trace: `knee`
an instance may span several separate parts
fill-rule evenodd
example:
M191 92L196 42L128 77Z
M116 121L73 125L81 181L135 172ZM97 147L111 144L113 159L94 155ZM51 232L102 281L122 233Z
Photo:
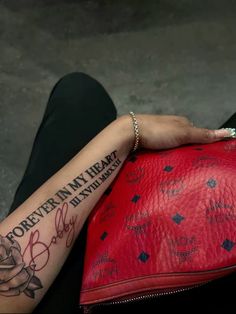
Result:
M109 95L103 86L95 79L89 75L85 73L81 72L73 72L63 76L57 83L51 93L50 99L50 103L58 106L63 109L68 110L68 106L77 112L79 109L86 108L86 110L92 110L99 105L100 111L111 111L116 117L117 112L115 107Z
M102 96L107 93L101 83L100 83L95 79L89 75L85 73L81 72L73 72L63 76L56 84L52 92L52 98L57 97L55 98L60 98L66 103L69 101L71 104L80 102L78 100L92 98Z
M100 85L101 85L98 81L89 75L85 73L81 72L72 72L65 75L58 81L57 86L64 89L65 88L66 90L70 89L70 90L74 88L77 89L81 86L83 89L86 88L97 87Z

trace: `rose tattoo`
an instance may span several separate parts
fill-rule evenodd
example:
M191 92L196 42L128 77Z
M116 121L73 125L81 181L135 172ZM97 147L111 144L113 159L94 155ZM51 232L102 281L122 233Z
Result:
M0 295L7 296L16 296L23 292L27 296L31 298L35 298L35 290L43 288L41 282L34 274L34 266L26 266L23 260L19 243L15 239L13 244L5 237L0 236Z

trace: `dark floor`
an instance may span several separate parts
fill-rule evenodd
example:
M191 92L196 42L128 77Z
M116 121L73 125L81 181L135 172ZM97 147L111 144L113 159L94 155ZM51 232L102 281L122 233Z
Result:
M131 109L137 112L179 114L188 116L199 126L217 127L234 112L236 95L236 1L231 0L135 0L131 1L93 0L88 1L50 0L0 0L0 161L0 219L7 213L14 192L23 172L35 133L41 119L50 90L61 76L72 71L84 71L94 76L102 82L109 91L117 106L119 114L127 113Z

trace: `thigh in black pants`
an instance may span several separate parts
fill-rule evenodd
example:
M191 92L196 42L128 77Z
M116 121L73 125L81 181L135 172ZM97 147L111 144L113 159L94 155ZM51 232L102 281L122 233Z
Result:
M14 211L23 202L48 179L63 166L89 142L97 134L117 117L117 110L108 94L99 82L84 73L71 73L60 79L51 92L42 122L37 133L25 173L21 182L16 192L10 212ZM218 309L220 305L226 306L233 304L235 284L236 276L231 276L207 286L173 296L163 297L144 304L123 305L112 309L108 307L103 309L102 313L127 313L142 309L152 313L163 313L174 308L178 311L188 313L194 308L205 309ZM82 277L84 252L86 241L86 224L85 224L65 264L52 285L34 312L42 314L51 313L79 313L79 295ZM225 124L221 127L236 127L236 113Z

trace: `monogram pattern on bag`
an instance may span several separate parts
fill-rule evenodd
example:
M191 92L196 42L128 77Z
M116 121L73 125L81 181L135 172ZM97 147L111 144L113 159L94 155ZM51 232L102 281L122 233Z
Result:
M134 203L137 203L141 197L140 195L136 194L132 197L131 201Z
M166 166L165 166L163 170L167 172L171 172L172 171L174 167L173 167L169 165L168 165Z
M134 154L128 160L127 169L125 169L122 183L130 192L127 202L127 206L122 217L123 221L118 221L121 225L121 231L126 235L125 244L130 243L130 247L126 244L123 253L119 250L119 255L115 256L117 260L110 257L107 252L96 258L92 265L95 283L103 280L111 283L119 277L121 271L118 267L120 260L124 260L132 265L140 265L140 268L149 270L149 265L155 262L156 255L151 251L150 240L156 246L161 243L154 253L159 253L159 248L164 250L160 253L170 259L170 263L182 269L188 265L196 264L203 249L215 249L219 255L228 256L235 254L236 244L236 237L228 235L228 227L232 228L232 223L236 222L236 209L234 203L227 200L227 194L224 198L225 178L220 176L216 170L218 166L224 166L223 161L218 156L214 157L214 151L204 145L191 148L191 158L187 160L192 179L191 167L194 172L198 168L201 176L197 184L201 196L201 200L194 194L194 190L190 188L191 195L196 198L196 207L187 209L188 204L181 202L181 197L185 197L188 193L188 172L182 177L176 178L178 171L174 158L174 150L157 152L157 156L161 162L159 172L161 176L157 178L157 185L158 193L168 197L166 203L160 205L159 211L162 218L157 215L156 220L152 219L152 213L155 209L140 208L145 202L145 197L141 189L135 191L130 184L136 183L142 185L142 181L148 182L146 170L142 163L142 155ZM104 222L115 216L116 210L121 210L118 204L119 196L116 204L112 203L106 205L100 214L99 221ZM107 241L111 241L112 225L108 225L97 235L101 245L105 245ZM207 236L211 229L221 228L217 238L201 239L201 231L198 231L198 222L204 223L205 218L205 226L200 225ZM236 140L225 143L220 143L216 151L236 153ZM155 238L154 231L161 229L162 219L167 222L167 226L162 229ZM177 200L182 205L177 208L166 206ZM222 197L216 198L216 193L221 193ZM112 189L108 194L112 198ZM131 273L135 277L135 268ZM113 233L113 241L117 240ZM195 229L191 231L191 224ZM157 260L157 263L165 263ZM149 235L154 236L151 240ZM173 198L178 195L178 198Z
M115 259L110 257L108 251L103 252L105 253L98 255L100 256L97 256L95 260L92 264L93 269L94 268L103 264L112 263L112 264L116 263L116 260Z
M215 178L211 178L207 181L206 185L207 183L207 186L213 189L214 188L217 186L217 180L213 179Z
M172 218L172 219L175 223L179 225L180 223L181 225L181 222L186 218L184 217L178 213L176 213Z
M233 248L235 244L234 242L228 239L225 239L223 243L222 242L222 246L226 251L230 252Z
M110 280L116 278L116 277L118 273L118 267L117 263L115 259L110 257L108 251L105 251L104 253L96 257L95 261L92 264L92 272L93 278L95 282L99 282L101 280L107 279L109 278Z
M210 204L206 207L205 212L206 221L211 224L219 223L223 223L231 221L236 221L236 217L235 208L232 204L227 203L227 201L222 200L217 201L213 200L210 200Z
M114 266L106 266L96 270L93 270L93 276L94 280L98 282L102 280L107 279L109 278L110 280L114 278L117 279L118 269L117 265L112 265Z
M169 249L171 254L178 258L180 263L192 261L194 254L198 252L198 242L195 236L182 236L171 239L169 239L168 242Z
M199 156L192 161L192 166L198 168L210 168L218 165L219 164L219 160L215 157L210 156L206 155L203 155Z
M138 258L141 262L146 263L148 260L150 256L149 254L143 251L142 251L138 257Z
M184 187L183 180L180 178L176 179L171 179L164 181L160 183L160 189L163 194L165 194L170 197L175 196L179 194L184 190Z
M226 142L224 146L224 151L228 152L232 152L236 151L236 140L228 142Z
M104 207L99 217L99 222L102 223L103 223L109 220L114 217L115 217L116 213L116 207L113 202L111 202L104 206Z
M145 176L145 172L143 168L142 167L138 167L133 170L128 172L127 174L126 172L126 181L131 184L135 184L140 183L141 179Z
M108 235L108 234L105 230L100 237L101 240L104 241Z
M147 233L149 226L150 228L151 222L150 216L148 212L149 211L138 211L138 212L128 215L125 218L125 224L126 228L132 232L136 235L144 234Z

